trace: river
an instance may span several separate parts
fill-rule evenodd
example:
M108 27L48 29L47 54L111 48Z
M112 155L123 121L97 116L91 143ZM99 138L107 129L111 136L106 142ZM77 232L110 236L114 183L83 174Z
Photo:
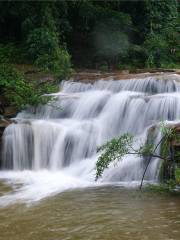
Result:
M180 227L180 202L179 197L145 191L141 192L137 190L145 168L147 159L135 156L125 156L115 165L110 165L99 180L95 183L95 165L98 158L97 147L112 138L128 132L134 136L133 148L137 148L148 142L156 144L161 136L159 125L161 121L171 124L179 122L180 112L180 77L175 74L161 74L136 79L124 80L116 80L110 79L106 81L100 79L91 84L67 81L62 83L58 93L53 94L54 100L49 104L35 108L30 108L18 114L13 124L6 128L3 138L3 158L0 176L0 239L5 240L42 240L63 240L67 239L86 240L92 239L105 240L141 239L162 240L179 239ZM159 179L159 172L162 161L154 157L151 161L145 176L145 183L157 183Z
M167 193L158 193L128 189L117 186L105 186L107 187L77 189L68 191L46 199L34 204L27 205L25 204L16 204L0 209L0 239L3 240L78 240L136 240L179 240L180 232L180 201L179 197L166 194Z

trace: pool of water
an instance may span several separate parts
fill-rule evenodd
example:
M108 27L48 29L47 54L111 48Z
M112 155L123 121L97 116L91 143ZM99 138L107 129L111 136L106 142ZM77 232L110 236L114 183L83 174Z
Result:
M127 189L120 187L107 186L107 187L86 188L66 191L55 196L52 196L30 205L19 203L0 208L0 240L112 240L121 240L139 239L149 240L180 240L180 197L176 196L145 191L141 192L139 190ZM8 189L1 183L0 188L1 197Z

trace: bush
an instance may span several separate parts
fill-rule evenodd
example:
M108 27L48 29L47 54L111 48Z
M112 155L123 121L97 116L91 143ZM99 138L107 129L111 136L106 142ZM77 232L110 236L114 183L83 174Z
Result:
M136 68L143 68L145 67L146 53L145 49L142 46L134 44L131 44L131 45L128 52L128 57L123 61L126 62L128 65L129 63L129 68L133 67Z
M161 67L165 68L170 67L178 67L179 65L179 60L178 62L179 56L179 52L176 46L178 46L176 34L168 33L168 32L167 28L165 32L165 29L164 32L160 34L156 34L152 33L148 35L146 41L144 42L144 46L146 50L147 58L146 63L147 67Z
M54 86L49 84L45 84L41 86L36 86L38 85L34 82L28 83L25 79L24 75L15 68L12 66L8 64L0 64L0 94L3 98L7 106L8 105L13 106L17 108L17 110L25 107L28 105L36 105L40 103L44 103L49 99L43 99L42 94L51 92L55 90Z
M18 63L23 62L24 56L23 57L23 52L22 48L20 48L14 44L13 43L10 43L6 44L0 44L0 63Z
M144 46L146 49L147 59L146 63L147 67L161 67L161 65L162 63L167 61L168 59L168 53L167 55L168 49L168 45L163 36L159 34L150 34L146 40L144 44Z
M175 176L176 182L179 186L180 184L180 168L176 168L175 171Z
M66 50L60 48L59 47L53 55L51 55L45 54L41 55L36 59L35 64L40 68L43 70L52 72L55 76L56 77L61 80L68 77L72 72L71 64L70 60L70 56Z
M57 78L62 79L70 75L72 71L71 65L70 56L67 51L63 48L59 46L58 39L58 35L54 32L50 31L49 29L44 27L45 28L37 28L35 29L29 34L27 42L28 46L28 53L33 62L40 68L43 70L52 72Z
M32 60L34 61L40 56L45 54L52 55L53 55L57 48L59 47L58 42L58 37L55 33L44 27L45 28L36 28L29 33L27 41L28 47L28 53Z

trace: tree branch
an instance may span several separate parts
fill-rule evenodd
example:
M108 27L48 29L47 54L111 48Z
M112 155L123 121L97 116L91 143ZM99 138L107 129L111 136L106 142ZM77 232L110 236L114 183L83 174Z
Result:
M149 156L148 162L145 169L142 177L141 182L139 189L141 190L142 188L143 183L145 175L151 160L153 156L153 155L159 146L165 138L165 136L163 136L156 146L151 156Z

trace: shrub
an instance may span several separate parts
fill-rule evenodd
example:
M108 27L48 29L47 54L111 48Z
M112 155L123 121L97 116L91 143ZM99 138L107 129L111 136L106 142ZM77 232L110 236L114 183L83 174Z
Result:
M175 175L176 183L180 185L180 168L176 168L175 171Z
M152 33L148 35L146 41L144 42L144 46L146 50L147 58L146 63L147 67L162 67L166 68L169 67L173 67L178 68L179 64L179 56L180 58L179 52L177 47L178 45L177 34L173 34L172 32L168 33L168 29L165 29L162 33L158 34Z
M22 47L20 48L14 44L12 43L9 43L5 44L0 44L0 63L18 63L22 62L24 58L23 53L23 49Z
M70 75L72 71L71 65L70 56L66 50L62 47L59 46L58 35L57 33L49 30L49 29L45 27L43 28L37 28L32 31L29 35L27 40L28 48L28 53L33 62L40 68L43 70L52 72L58 79L62 79Z
M47 54L39 55L35 62L36 65L43 70L52 72L55 76L56 77L61 80L68 77L72 72L70 57L70 56L66 50L61 48L59 48L53 53L55 54L49 55Z
M27 41L28 47L28 53L31 58L31 59L35 61L38 57L45 54L52 55L53 55L56 50L59 46L58 45L58 37L55 33L51 31L47 28L43 27L44 28L36 28L29 33Z
M33 82L30 83L26 81L24 76L22 73L12 66L8 64L0 64L0 93L3 98L5 101L6 105L10 105L15 107L18 109L16 110L21 109L25 107L27 105L36 105L40 103L44 103L49 99L44 99L42 96L43 93L47 93L51 92L55 90L54 86L47 83L41 86L37 86L37 83Z
M147 67L161 67L161 63L166 62L168 59L167 53L168 51L168 45L166 41L162 35L158 34L150 34L146 40L144 44L144 46L146 49L147 59L146 63Z

